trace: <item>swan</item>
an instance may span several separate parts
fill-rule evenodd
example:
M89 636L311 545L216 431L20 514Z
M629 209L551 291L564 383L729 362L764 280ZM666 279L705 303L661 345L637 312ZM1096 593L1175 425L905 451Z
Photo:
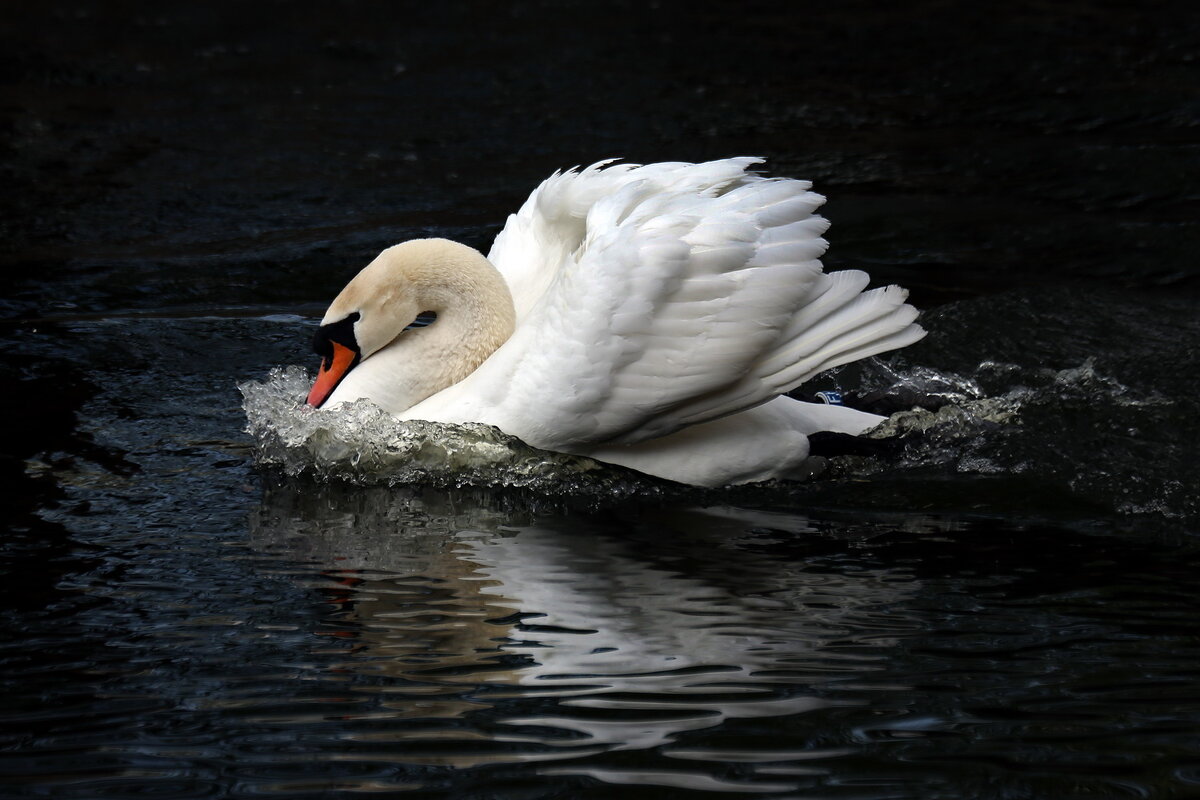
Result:
M330 305L313 339L322 363L306 402L317 409L366 398L400 420L488 424L543 450L586 456L680 483L709 487L800 477L807 475L808 435L821 430L860 435L884 418L844 407L801 402L783 395L825 369L914 343L925 334L899 286L865 290L870 278L859 270L824 273L821 263L828 221L814 212L824 201L808 181L766 177L747 171L762 159L741 157L698 163L614 164L612 160L556 173L542 183L500 231L487 257L472 247L442 239L416 239L387 248L352 279Z

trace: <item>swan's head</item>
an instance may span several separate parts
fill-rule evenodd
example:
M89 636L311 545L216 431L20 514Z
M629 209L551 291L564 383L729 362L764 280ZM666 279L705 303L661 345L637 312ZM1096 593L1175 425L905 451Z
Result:
M353 278L330 305L314 337L313 348L322 359L317 378L307 398L308 405L321 407L352 370L426 325L432 314L438 327L446 327L445 317L454 318L464 312L475 319L486 317L476 306L500 307L502 314L507 307L507 328L491 346L492 350L512 333L512 302L502 278L482 254L470 247L442 239L411 240L385 250Z

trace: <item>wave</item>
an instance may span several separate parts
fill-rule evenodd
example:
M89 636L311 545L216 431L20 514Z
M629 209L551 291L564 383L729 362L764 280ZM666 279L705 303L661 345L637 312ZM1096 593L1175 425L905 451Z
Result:
M494 427L476 423L456 425L419 421L399 421L365 399L317 411L303 402L313 377L296 365L272 369L265 380L239 384L250 433L256 441L256 460L262 466L279 469L288 476L306 475L367 485L415 484L441 486L525 488L554 493L624 493L649 490L660 482L589 458L538 450Z
M909 406L893 413L845 454L827 456L825 473L809 484L766 485L767 492L804 496L822 504L930 503L975 509L983 505L1014 510L1188 518L1196 514L1196 501L1170 463L1146 451L1177 412L1174 401L1153 391L1137 392L1102 372L1091 358L1078 366L1057 370L984 360L969 375L922 366L897 369L875 360L841 376L857 383L847 394ZM420 421L398 421L366 400L317 411L303 404L311 378L302 368L274 368L264 381L249 381L239 386L259 465L287 474L366 485L416 485L520 489L556 496L627 497L689 491L681 487L591 459L535 449L493 427L481 424L450 425ZM945 480L912 481L913 476L926 479L977 476L1002 479L987 490L990 500L970 497L975 484L959 486L948 498ZM870 487L888 487L877 502L870 500ZM902 494L893 491L896 478L907 482ZM1033 486L1038 498L1027 497Z

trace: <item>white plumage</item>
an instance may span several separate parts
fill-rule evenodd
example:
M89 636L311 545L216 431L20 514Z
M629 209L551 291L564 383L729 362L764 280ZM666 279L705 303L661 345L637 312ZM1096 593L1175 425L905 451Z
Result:
M825 369L912 343L924 335L898 286L864 291L869 277L860 271L824 274L819 258L828 246L822 236L829 222L814 213L824 200L805 181L766 178L745 172L759 159L734 158L700 164L598 165L554 175L538 187L497 237L488 257L511 294L512 334L497 334L504 343L448 385L430 385L428 398L392 397L383 388L391 379L412 383L414 368L453 356L453 329L468 326L439 293L433 296L405 277L407 258L436 258L439 272L453 271L459 261L478 267L483 259L457 258L447 241L445 255L428 241L388 249L335 300L322 324L330 327L357 311L355 339L388 341L363 357L329 396L331 404L367 396L401 419L488 423L543 449L588 455L682 482L708 486L784 477L801 472L808 452L806 435L819 429L861 433L880 418L843 408L806 404L779 396ZM414 312L436 310L440 337L403 330ZM411 293L398 313L365 296ZM382 324L395 328L395 335L379 336ZM489 307L509 302L487 297Z

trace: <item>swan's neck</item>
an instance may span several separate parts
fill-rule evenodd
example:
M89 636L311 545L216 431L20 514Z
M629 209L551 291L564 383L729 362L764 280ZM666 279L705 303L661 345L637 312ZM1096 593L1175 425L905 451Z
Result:
M419 303L423 311L434 311L437 315L436 321L426 328L410 330L401 336L411 336L421 344L421 359L427 379L428 396L459 382L469 375L512 335L516 323L511 296L501 276L481 254L471 267L445 276L443 281L426 288ZM412 358L413 353L409 350L405 355Z
M511 295L502 276L480 252L446 240L420 240L386 250L364 273L381 264L380 274L371 276L377 291L383 294L378 304L380 315L391 317L397 332L388 344L371 353L349 373L330 399L333 403L366 397L395 415L467 377L513 334L515 317ZM433 311L438 316L430 326L399 332L418 312Z

